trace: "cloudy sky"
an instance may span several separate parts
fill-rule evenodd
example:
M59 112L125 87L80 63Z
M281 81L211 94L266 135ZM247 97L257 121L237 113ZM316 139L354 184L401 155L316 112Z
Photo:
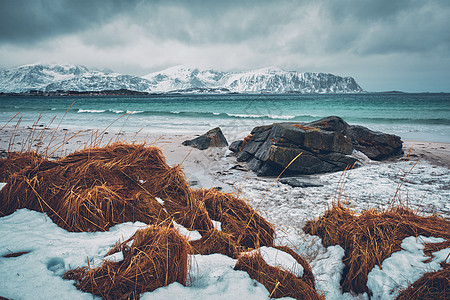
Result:
M152 1L122 0L0 0L0 68L8 68L36 62L49 63L80 64L101 69L108 68L120 73L142 75L180 64L227 71L248 70L270 66L278 66L284 69L305 72L327 72L343 76L353 76L362 87L369 91L401 90L412 92L427 91L431 92L450 91L450 0L330 0L310 1L220 0Z

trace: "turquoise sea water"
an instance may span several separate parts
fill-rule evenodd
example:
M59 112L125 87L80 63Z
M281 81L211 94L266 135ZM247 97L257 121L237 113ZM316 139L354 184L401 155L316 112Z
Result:
M444 142L450 142L450 94L371 94L327 95L319 94L307 95L297 94L265 95L228 94L224 95L164 95L112 97L108 96L52 97L0 97L0 124L4 124L19 111L22 118L22 125L32 125L42 111L42 117L38 124L47 126L53 116L58 115L52 126L56 126L71 104L75 102L62 121L62 127L103 129L112 124L112 129L120 129L123 125L125 131L136 131L140 129L144 132L161 133L202 133L219 125L230 140L247 135L254 126L286 121L310 121L333 115L339 116L351 124L359 124L375 130L397 134L404 139ZM126 112L133 112L112 123Z

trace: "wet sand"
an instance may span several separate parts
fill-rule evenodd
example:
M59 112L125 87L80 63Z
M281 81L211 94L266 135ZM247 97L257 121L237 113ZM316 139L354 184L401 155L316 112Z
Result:
M445 167L450 170L450 143L427 142L419 141L415 141L405 140L403 146L405 154L405 158L409 156L411 160L416 160L418 159L427 161L432 164L438 166Z

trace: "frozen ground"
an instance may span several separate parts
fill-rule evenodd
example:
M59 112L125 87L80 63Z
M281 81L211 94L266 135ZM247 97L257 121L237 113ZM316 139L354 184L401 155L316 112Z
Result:
M436 212L446 218L450 218L450 169L429 163L425 160L382 163L370 163L345 173L335 173L311 177L323 185L319 187L296 188L277 182L272 178L259 178L248 172L236 169L235 159L224 149L211 149L204 151L181 146L182 136L164 136L159 139L155 137L148 138L162 148L169 164L182 164L189 179L197 187L221 187L225 191L235 192L248 199L249 203L260 211L263 216L276 225L277 244L289 246L309 261L316 279L317 288L323 292L327 299L366 299L367 295L342 294L339 287L343 266L341 259L345 253L340 246L322 247L320 238L304 234L301 229L305 221L319 216L338 198L347 203L357 211L373 207L381 209L390 205L394 198L426 214ZM86 265L88 259L92 265L98 266L109 248L118 241L127 238L144 225L140 223L119 225L103 233L70 233L58 227L42 214L24 209L0 219L0 296L16 299L92 299L92 295L83 293L75 289L72 281L62 280L61 275L70 268ZM260 284L250 279L246 272L233 270L236 260L217 254L207 256L195 255L190 258L189 286L185 287L177 283L143 295L142 299L267 299L270 293ZM423 243L427 238L408 238L403 241L403 251L396 253L384 262L382 271L376 266L370 274L369 285L377 299L393 299L398 289L404 288L426 272L439 268L438 262L445 259L450 249L444 249L429 263L423 264ZM18 251L30 251L30 253L14 258L3 258L2 255ZM85 144L81 138L72 140L77 144ZM179 229L192 237L194 233ZM400 275L398 269L404 270Z
M344 265L341 260L345 251L339 246L324 248L319 238L304 233L301 229L306 221L320 216L338 198L358 212L370 208L383 209L394 203L408 204L409 206L426 215L436 213L446 218L450 218L450 171L446 168L433 165L425 161L399 161L401 162L380 163L370 162L363 166L350 171L308 177L324 186L319 187L295 188L279 182L275 182L275 178L260 178L249 172L233 170L218 172L221 181L234 188L237 193L248 199L251 205L258 208L263 216L276 225L277 243L291 247L308 260L316 278L316 287L326 295L326 299L366 299L368 295L358 295L342 294L339 285ZM395 254L394 258L385 261L389 268L372 272L368 283L376 299L394 299L400 289L405 288L425 273L440 268L438 261L444 261L449 252L450 248L441 251L440 258L428 264L424 264L423 243L429 240L423 237L417 239L411 237L406 239L402 245L405 250Z

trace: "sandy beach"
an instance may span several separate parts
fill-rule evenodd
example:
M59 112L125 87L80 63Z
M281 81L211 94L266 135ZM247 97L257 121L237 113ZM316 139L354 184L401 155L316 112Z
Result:
M450 144L446 143L429 142L417 141L405 140L403 144L403 149L407 157L411 148L410 159L414 160L418 159L427 161L432 164L438 166L447 167L445 168L450 169Z

